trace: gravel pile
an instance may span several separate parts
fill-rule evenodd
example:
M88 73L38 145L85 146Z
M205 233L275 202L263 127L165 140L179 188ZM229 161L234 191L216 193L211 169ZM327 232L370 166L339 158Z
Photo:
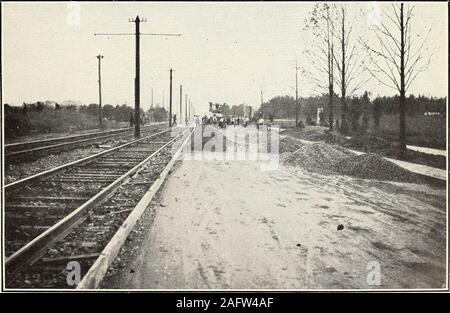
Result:
M281 153L292 152L297 150L301 147L305 145L299 141L294 139L290 137L285 137L280 141L279 152Z
M310 172L333 175L334 174L344 175L361 178L388 181L411 182L420 183L421 180L419 176L387 160L376 154L371 153L358 155L340 146L321 143L306 144L301 146L296 150L291 152L292 146L288 141L286 151L280 155L280 159L285 165L298 166Z
M346 158L335 164L333 168L337 173L345 175L369 179L409 182L417 182L419 178L415 174L383 158L376 154L370 153L357 156L353 156Z
M309 171L321 173L331 173L334 165L350 156L355 155L351 152L343 149L336 149L335 147L322 143L314 143L312 144L307 144L301 147L297 150L291 153L286 153L281 156L281 159L285 164L299 166L304 168Z

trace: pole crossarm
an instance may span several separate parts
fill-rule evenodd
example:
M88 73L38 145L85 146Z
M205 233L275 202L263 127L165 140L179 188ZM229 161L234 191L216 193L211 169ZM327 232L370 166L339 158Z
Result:
M130 35L134 36L137 34L133 33L94 33L94 36L123 36ZM174 36L181 37L181 34L162 33L140 33L140 35L159 36Z

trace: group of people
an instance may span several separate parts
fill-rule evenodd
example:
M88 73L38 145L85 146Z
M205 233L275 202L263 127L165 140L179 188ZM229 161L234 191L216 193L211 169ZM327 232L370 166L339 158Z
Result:
M245 127L247 127L250 121L248 117L246 115L244 118L231 116L225 117L214 114L208 118L205 114L201 119L201 124L204 125L217 125L222 128L226 128L228 126L237 126L241 125ZM200 123L200 119L199 117L199 121Z
M224 117L220 114L221 115L214 114L209 117L206 114L201 117L198 115L194 115L194 122L196 127L204 125L217 125L222 128L226 128L228 126L240 126L247 127L251 123L250 119L246 116L242 118L238 116L236 117L232 116ZM264 119L260 115L259 117L255 116L253 120L258 128L265 123ZM177 125L177 117L174 113L173 118L172 125L175 126ZM272 118L270 118L270 122L272 123ZM131 117L130 122L131 124Z
M232 116L224 117L221 115L216 115L215 112L212 116L208 117L206 114L201 117L198 115L194 115L195 126L198 127L202 125L217 125L222 128L226 128L228 126L237 126L241 125L246 128L250 123L250 119L246 116L242 118L238 116L236 117ZM257 127L259 130L259 126L263 124L265 120L261 117L259 118L255 117L254 120ZM134 126L134 116L131 112L129 120L130 124L130 128ZM173 116L172 125L175 126L177 125L177 116L175 113ZM144 125L144 120L141 116L141 124ZM271 123L273 118L270 118Z

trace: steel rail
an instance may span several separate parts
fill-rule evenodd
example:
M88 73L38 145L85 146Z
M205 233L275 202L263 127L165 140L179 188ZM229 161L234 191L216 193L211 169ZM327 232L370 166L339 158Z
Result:
M14 151L9 153L5 153L5 158L8 157L24 154L31 153L48 150L52 150L53 148L57 148L67 146L75 146L81 143L93 141L100 139L103 139L116 136L131 135L133 134L127 134L127 132L121 132L117 134L109 134L101 136L82 139L74 141L64 142L52 145L33 148L25 150Z
M189 129L187 129L173 138L127 172L119 177L113 182L104 188L98 193L65 217L36 237L6 259L5 264L6 275L9 281L14 280L26 267L30 266L45 254L49 246L68 235L72 229L84 221L88 216L89 210L110 196L114 191L134 174L138 172L146 163L163 149L176 140L180 136L184 134ZM134 141L121 146L122 147L147 139L156 135L152 135Z
M42 143L62 141L67 140L79 138L105 134L112 133L117 133L131 131L135 128L129 127L125 127L127 128L123 128L117 129L104 131L73 135L58 137L46 139L42 139L29 141L6 144L4 146L5 149L10 148L14 148L18 146L25 145L41 144ZM146 128L150 127L159 126L164 124L168 124L166 122L162 122L162 123L144 126L141 128Z
M124 136L129 135L129 130L125 130L127 131L116 132L94 137L90 137L88 138L65 142L29 148L30 149L18 150L9 152L5 151L5 158L10 158L16 156L21 156L40 152L45 151L50 151L58 148L67 147L72 147L81 146L80 144L108 138L116 136ZM150 130L160 125L151 125L153 126L146 126L146 130ZM151 127L153 128L147 128Z
M162 185L173 166L175 162L179 157L194 131L194 129L192 129L180 145L172 156L171 160L166 164L163 170L155 181L153 181L150 187L135 206L119 228L102 250L101 252L82 279L76 289L93 289L98 288L104 276L121 249L129 235L135 226L137 221L142 215L149 204Z
M35 174L13 182L8 184L3 187L5 191L13 187L17 187L21 185L25 184L37 179L42 178L71 167L75 165L79 165L90 161L100 156L110 153L127 146L147 139L161 134L167 132L171 131L170 128L169 130L165 130L148 136L137 139L116 147L109 149L87 157L70 162L56 167L45 171L40 173Z

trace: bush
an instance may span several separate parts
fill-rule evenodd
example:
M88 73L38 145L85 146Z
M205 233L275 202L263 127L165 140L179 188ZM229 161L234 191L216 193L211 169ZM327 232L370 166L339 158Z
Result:
M18 110L15 108L11 108L5 107L5 135L7 139L28 135L35 133L65 132L74 130L75 129L80 130L97 128L98 124L97 118L86 114L63 107L57 110L46 108L37 109L33 111L29 110L24 114L22 109Z
M309 114L306 118L306 125L311 126L315 126L316 124L312 119L310 115Z
M21 114L17 112L8 112L8 110L5 110L5 127L4 129L6 138L14 138L20 136L29 135L31 127L29 118L25 115Z
M302 123L304 122L300 120L297 125L298 128L300 129L304 129L305 127L304 123Z

